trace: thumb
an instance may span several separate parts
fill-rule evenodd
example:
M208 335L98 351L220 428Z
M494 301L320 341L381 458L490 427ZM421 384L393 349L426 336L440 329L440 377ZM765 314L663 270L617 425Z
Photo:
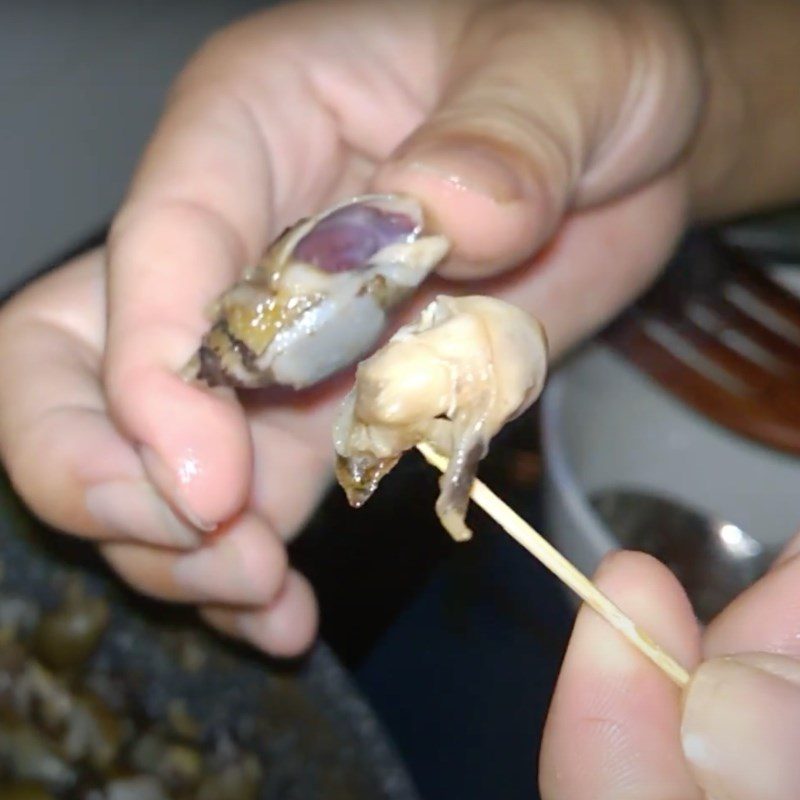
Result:
M562 3L481 3L454 46L453 58L432 113L379 171L374 182L376 190L412 193L428 207L436 225L454 242L456 257L446 270L454 277L487 276L519 264L551 239L566 211L604 202L666 170L682 150L695 124L701 94L697 63L685 26L660 4L640 3L602 4Z
M681 732L684 751L702 788L716 800L797 800L800 790L800 661L784 656L761 653L714 659L706 662L697 670L687 691Z

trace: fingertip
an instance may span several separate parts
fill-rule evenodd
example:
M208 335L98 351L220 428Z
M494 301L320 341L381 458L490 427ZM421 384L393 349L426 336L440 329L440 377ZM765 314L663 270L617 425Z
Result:
M241 629L249 641L270 654L281 657L294 657L306 651L313 641L318 627L318 610L313 590L307 580L296 571L291 570L288 574L283 590L264 611L242 616L240 623Z
M175 561L173 568L173 578L183 589L206 602L257 605L268 605L279 596L285 585L288 568L288 557L282 541L267 528L260 518L252 514L244 514L231 529L216 536L205 547L183 556Z
M95 537L101 540L132 540L147 544L179 550L188 550L199 546L201 539L200 532L174 512L148 481L138 478L98 482L89 485L84 494L84 507L98 528Z
M125 373L116 373L110 380L110 393L115 415L137 445L144 469L152 482L183 518L199 529L209 531L241 510L249 495L253 456L249 430L241 407L233 396L225 396L185 382L168 369L152 366Z
M629 616L647 627L648 632L657 637L659 645L684 664L693 665L699 658L699 642L700 630L689 599L675 575L659 560L644 552L618 550L606 555L595 573L594 581L598 588L617 602ZM623 644L621 637L616 638Z
M742 656L712 659L700 666L688 688L681 731L684 750L699 782L709 797L737 800L792 800L797 797L798 785L797 750L800 743L800 664L794 659L767 653L754 653Z
M257 648L270 655L282 658L296 657L306 652L313 642L318 628L318 609L313 590L307 580L296 571L290 570L281 591L267 607L253 610L233 610L229 608L214 606L204 608L201 613L209 623L226 633L245 640Z

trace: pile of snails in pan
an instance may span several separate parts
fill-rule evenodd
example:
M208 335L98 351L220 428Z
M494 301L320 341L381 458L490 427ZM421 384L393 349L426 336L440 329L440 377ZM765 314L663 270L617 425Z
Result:
M450 461L442 478L436 511L444 527L459 541L471 536L464 522L470 487L492 438L510 421L528 409L542 391L547 369L547 343L544 329L534 318L509 303L485 296L437 296L413 323L400 328L383 347L367 358L389 323L391 310L411 295L449 252L449 243L443 236L426 234L423 210L412 198L395 196L361 196L294 225L268 249L263 259L220 297L212 309L211 326L183 375L213 385L253 388L281 385L299 389L311 386L359 360L354 385L341 406L333 430L337 477L353 507L361 506L406 451L426 442Z
M208 736L180 698L170 699L165 714L155 715L137 699L135 670L128 673L99 665L93 657L111 631L111 610L105 598L87 592L77 576L71 577L58 604L45 606L31 596L10 591L0 581L0 798L6 800L258 800L264 776L263 760L241 744L233 730L220 730ZM197 649L200 659L206 651Z

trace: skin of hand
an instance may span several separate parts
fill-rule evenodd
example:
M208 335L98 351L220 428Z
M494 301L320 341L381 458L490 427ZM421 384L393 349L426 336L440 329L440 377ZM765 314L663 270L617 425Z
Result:
M417 195L458 248L448 273L464 282L483 277L480 291L510 298L540 315L558 352L606 319L651 279L685 224L688 204L686 169L680 162L700 122L703 78L696 46L675 15L656 3L527 3L474 0L389 2L353 1L285 4L236 24L212 37L180 75L103 250L85 255L17 295L0 314L0 338L7 378L0 389L0 449L14 485L33 510L56 527L96 540L103 554L130 584L155 597L198 604L212 624L275 654L295 654L311 642L317 618L313 594L303 578L288 568L283 542L298 530L330 482L331 466L330 422L348 378L298 396L243 395L185 384L177 375L207 326L204 309L285 226L337 199L367 190L405 191Z
M310 586L288 566L283 542L295 534L331 481L330 424L348 376L308 393L241 395L184 384L177 375L207 328L203 310L287 224L340 198L371 189L417 194L455 245L455 256L441 272L468 290L504 297L533 312L545 323L555 356L596 328L650 282L692 215L714 216L788 195L787 175L800 173L763 157L770 152L747 121L763 99L772 116L797 104L779 103L782 83L766 72L768 91L748 93L741 87L747 64L706 35L716 4L625 1L389 0L289 3L246 20L213 36L179 77L104 249L85 255L20 292L0 313L0 340L5 378L0 384L0 453L18 492L38 515L60 529L95 540L106 558L130 584L153 596L198 605L211 624L276 655L299 653L313 638L317 612ZM741 169L758 164L758 180L741 180ZM788 121L775 128L791 142L798 138ZM677 727L677 706L659 707ZM734 43L742 31L725 15ZM415 308L440 287L434 281Z
M702 632L686 597L672 574L657 561L641 553L616 553L600 566L596 582L666 649L693 672L689 686L683 693L591 611L581 609L563 665L543 737L539 775L542 800L754 800L795 800L800 793L800 636L800 607L797 588L800 579L800 534L762 579L737 598Z

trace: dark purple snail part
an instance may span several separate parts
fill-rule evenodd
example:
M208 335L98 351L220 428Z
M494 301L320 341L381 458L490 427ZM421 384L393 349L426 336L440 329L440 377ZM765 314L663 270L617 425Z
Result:
M392 309L413 293L448 252L449 244L443 235L424 233L424 211L414 199L397 195L369 195L356 198L289 227L267 250L260 262L247 270L244 277L222 294L211 311L212 322L197 351L182 373L187 380L202 380L208 384L257 389L277 384L302 389L316 384L360 359L378 342Z
M294 255L297 260L312 264L319 269L329 273L337 273L365 267L372 256L388 245L412 241L419 230L418 222L405 214L393 212L369 204L352 204L339 209L320 221L295 247Z

